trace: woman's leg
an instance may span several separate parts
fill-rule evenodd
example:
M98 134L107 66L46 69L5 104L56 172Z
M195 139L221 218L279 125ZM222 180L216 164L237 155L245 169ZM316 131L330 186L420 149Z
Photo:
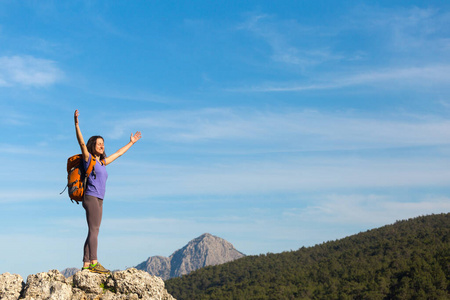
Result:
M102 216L102 210L103 200L93 196L85 195L83 202L83 206L86 211L86 216L88 227L88 234L84 246L84 252L83 261L86 267L87 264L97 260L98 237Z

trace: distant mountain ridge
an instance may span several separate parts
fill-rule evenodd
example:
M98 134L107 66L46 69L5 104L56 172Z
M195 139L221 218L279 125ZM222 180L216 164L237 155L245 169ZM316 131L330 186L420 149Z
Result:
M208 266L218 265L238 259L245 256L244 254L235 249L231 243L219 237L206 233L188 242L186 246L174 252L170 257L156 256L149 257L147 260L137 265L136 269L145 271L153 275L160 277L164 280L188 274L193 271Z

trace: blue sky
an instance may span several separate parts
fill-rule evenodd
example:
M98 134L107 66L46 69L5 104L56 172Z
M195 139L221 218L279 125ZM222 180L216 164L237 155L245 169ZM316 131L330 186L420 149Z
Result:
M80 126L85 137L99 134L105 137L106 153L112 153L128 142L130 133L140 130L144 137L108 169L109 174L99 246L99 259L107 268L118 269L133 266L154 255L168 256L194 238L206 232L225 238L244 254L277 253L329 241L416 216L450 211L450 59L450 4L446 1L47 1L45 1L0 1L0 149L1 173L0 212L0 271L26 275L49 270L81 266L82 248L87 231L83 207L72 204L66 194L59 194L66 183L66 159L79 152L73 122L74 109L80 110Z

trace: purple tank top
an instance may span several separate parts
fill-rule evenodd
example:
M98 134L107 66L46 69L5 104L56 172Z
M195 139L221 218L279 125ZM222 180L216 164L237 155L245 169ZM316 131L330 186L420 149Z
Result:
M108 177L108 174L106 170L106 166L101 163L98 159L94 167L94 170L88 178L87 182L87 186L85 190L86 195L94 196L101 199L104 199L106 188L106 181ZM91 160L91 153L87 163L83 159L85 171L88 167L89 163Z

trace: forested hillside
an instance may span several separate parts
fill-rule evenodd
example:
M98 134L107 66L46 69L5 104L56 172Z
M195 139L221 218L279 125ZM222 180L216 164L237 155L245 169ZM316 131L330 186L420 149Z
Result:
M248 256L227 264L201 269L186 276L166 281L166 288L177 300L190 299L350 299L450 299L450 214L440 214L414 218L338 240L295 251L255 256Z

